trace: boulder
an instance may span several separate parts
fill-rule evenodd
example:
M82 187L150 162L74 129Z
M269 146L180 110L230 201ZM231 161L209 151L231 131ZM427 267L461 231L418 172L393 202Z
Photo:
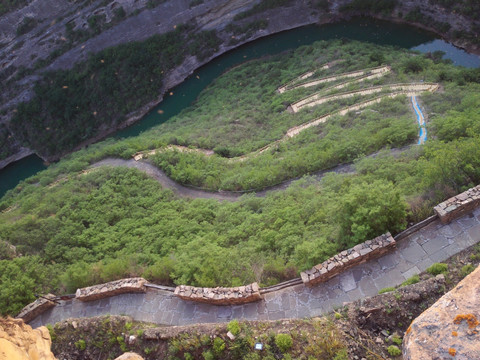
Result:
M442 297L433 305L414 320L406 332L403 345L403 356L405 360L415 360L419 359L426 360L442 359L471 360L480 358L480 266L464 279L452 290Z
M124 353L124 354L116 358L115 360L143 360L145 359L141 356L137 354L132 352L127 352L129 353Z
M26 324L20 319L4 319L0 318L0 360L56 360L51 350L51 340L49 332L47 328L43 326L33 330L32 327Z
M144 285L148 282L142 278L127 278L123 279L101 284L79 289L77 289L76 294L76 299L83 301L90 301L97 300L125 293L142 292L147 291Z

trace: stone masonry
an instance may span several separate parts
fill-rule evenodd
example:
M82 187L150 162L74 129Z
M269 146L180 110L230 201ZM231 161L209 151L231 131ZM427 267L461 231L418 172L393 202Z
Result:
M55 306L55 302L46 299L50 299L55 300L56 296L52 294L46 294L43 298L39 298L35 301L25 306L17 316L17 318L23 319L25 323L28 323L47 310Z
M479 186L474 187L443 202L434 207L434 210L445 225L454 219L459 217L471 211L480 205L480 184Z
M107 314L116 315L127 315L138 321L146 321L163 325L184 325L202 323L223 323L233 319L256 320L275 320L289 318L302 318L318 316L328 313L347 302L376 295L380 289L400 284L410 277L423 271L435 262L441 262L467 248L480 242L480 207L446 225L436 219L409 235L396 240L396 247L387 254L364 263L358 264L325 282L309 287L301 283L268 293L262 293L264 299L254 302L235 305L216 305L183 300L174 295L173 289L169 290L147 287L145 293L126 293L102 299L85 302L74 299L64 301L60 300L60 304L46 311L30 322L31 327L37 327L48 323L52 324L69 318L98 316Z
M113 296L124 293L139 292L146 292L144 285L148 282L142 278L129 278L127 279L123 279L93 286L79 289L77 289L75 298L82 301L91 301Z
M226 288L222 287L210 288L204 288L182 285L176 287L174 294L180 298L186 300L201 302L219 305L227 305L248 303L263 299L260 293L258 284L256 282L245 286Z
M396 243L390 233L389 233L376 237L375 239L366 241L340 253L315 266L311 269L301 273L301 277L304 284L308 286L312 286L319 283L328 281L328 280L342 272L354 266L368 261L372 259L377 258L387 253L395 247Z

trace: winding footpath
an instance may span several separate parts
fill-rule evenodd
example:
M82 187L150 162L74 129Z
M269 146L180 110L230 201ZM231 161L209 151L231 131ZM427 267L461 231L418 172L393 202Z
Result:
M241 305L212 305L182 300L174 296L172 287L150 286L146 293L137 293L123 294L100 300L84 302L75 299L62 301L58 305L39 316L29 323L35 328L42 325L51 324L70 318L89 317L104 315L127 315L136 320L150 322L161 325L179 325L227 322L233 319L260 320L275 320L287 318L303 318L317 316L328 313L348 302L376 295L380 289L398 285L410 277L423 271L435 262L441 262L467 248L480 242L480 207L445 226L436 218L412 234L401 239L397 237L397 249L381 258L356 266L325 283L320 284L311 288L304 286L300 279L290 281L285 288L269 289L261 289L264 299L258 302Z
M306 82L296 83L299 81L303 81L314 75L315 71L310 71L301 75L290 82L278 88L277 92L282 93L300 87L310 87L322 83L348 78L345 82L321 90L290 105L290 109L295 113L304 107L316 106L326 102L357 96L361 96L378 93L385 93L377 97L353 104L337 111L288 129L283 137L251 153L233 158L225 159L229 162L240 162L259 155L275 146L292 138L309 128L324 123L334 115L345 115L349 112L359 110L381 102L384 98L392 98L403 95L411 96L412 105L421 128L418 144L423 144L426 139L426 131L424 118L416 100L416 94L423 92L433 92L437 90L439 85L435 83L424 83L390 84L334 94L335 95L327 95L330 91L339 89L354 83L384 76L392 71L388 65L376 68L360 70L326 77ZM172 189L177 195L193 198L203 198L232 201L237 200L242 194L254 192L256 196L265 196L267 192L277 190L284 190L294 181L299 178L291 179L259 191L210 191L206 189L196 188L182 185L169 178L163 171L143 160L152 155L167 151L192 152L201 154L208 157L214 155L214 151L207 149L192 148L176 145L170 145L163 148L136 153L131 160L108 158L91 165L95 168L105 166L121 166L138 169L155 179L165 188ZM322 170L313 174L318 180L329 172L353 173L353 164L343 164L331 169ZM321 70L330 68L331 64L327 64L320 67Z

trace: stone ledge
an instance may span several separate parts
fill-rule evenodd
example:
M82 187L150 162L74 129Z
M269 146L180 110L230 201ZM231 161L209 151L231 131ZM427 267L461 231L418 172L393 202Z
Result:
M130 278L126 279L123 279L93 286L79 289L77 289L75 298L81 301L91 301L105 298L113 296L120 294L132 292L145 292L146 290L144 285L147 281L142 278Z
M242 304L261 300L262 296L259 291L259 287L257 283L254 283L244 286L228 288L221 287L211 288L202 288L183 285L177 286L175 290L174 295L184 300L200 302L219 305L225 305Z
M368 261L372 259L377 258L387 253L397 245L390 233L386 233L373 239L357 245L330 258L322 263L315 266L311 269L301 273L301 277L304 284L308 286L312 286L316 284L324 282L354 266Z
M16 317L23 319L26 324L31 321L44 312L51 308L55 306L55 302L47 300L46 298L54 300L56 296L52 294L48 294L41 298L40 298L24 307Z
M469 212L473 210L480 205L480 185L479 185L455 196L450 198L434 207L434 212L438 215L440 219L443 224L447 224L453 220L464 215Z

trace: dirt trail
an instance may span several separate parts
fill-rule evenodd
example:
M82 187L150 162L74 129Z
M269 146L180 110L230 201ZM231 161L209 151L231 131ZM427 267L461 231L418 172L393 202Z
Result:
M248 192L220 191L211 191L189 187L180 184L171 179L161 170L148 162L142 161L136 161L133 159L128 160L113 158L107 158L92 164L91 169L103 166L119 166L131 168L135 168L145 173L159 182L165 189L170 189L176 194L183 197L193 198L214 199L218 200L235 201ZM311 175L318 181L327 173L333 172L338 173L354 173L353 164L342 164L333 168L316 172ZM264 197L268 192L284 190L290 186L292 182L301 178L297 177L293 179L287 180L277 185L271 186L254 193L256 197Z

